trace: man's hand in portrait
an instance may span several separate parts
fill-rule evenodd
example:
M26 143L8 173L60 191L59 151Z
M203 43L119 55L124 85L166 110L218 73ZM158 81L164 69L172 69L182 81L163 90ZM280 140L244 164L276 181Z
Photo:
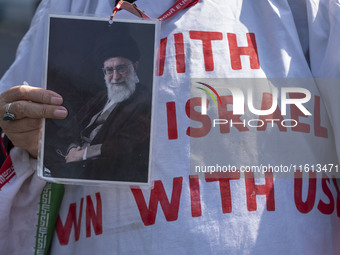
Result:
M85 152L85 150L78 146L78 147L70 149L68 154L67 154L65 158L66 162L67 163L77 161L79 161L83 159L83 156Z

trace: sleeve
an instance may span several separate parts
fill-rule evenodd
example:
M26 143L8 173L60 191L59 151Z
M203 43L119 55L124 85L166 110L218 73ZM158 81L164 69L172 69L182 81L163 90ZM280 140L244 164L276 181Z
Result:
M35 173L37 163L35 159L29 157L29 154L23 150L15 147L11 149L9 157L1 158L9 163L8 168L5 167L6 173L11 173L11 179L7 181L0 188L0 240L1 254L20 254L25 253L29 254L33 253L33 248L39 245L38 240L39 236L37 230L39 212L45 191L49 192L45 181L40 180ZM103 14L107 13L111 5L109 1L99 1L85 0L81 1L61 0L42 0L33 18L30 28L20 43L17 52L15 61L0 80L0 94L13 86L22 84L25 80L32 86L39 87L43 87L44 55L45 43L46 45L47 14L50 12L69 13L90 13ZM58 212L58 208L51 207L51 211ZM61 194L56 201L60 202L62 198ZM52 184L52 189L57 186ZM4 180L0 177L0 183ZM53 200L49 200L53 205Z
M336 0L309 0L307 3L308 16L309 36L310 59L311 71L316 80L317 85L324 103L333 128L337 151L338 159L340 158L340 116L339 112L340 106L340 49L339 45L340 37L340 3Z
M36 160L29 157L29 154L24 150L17 148L13 148L10 153L10 157L13 161L13 165L10 163L6 169L8 171L5 177L10 175L11 177L5 185L3 185L0 191L0 220L1 224L0 233L0 242L1 252L4 254L12 254L16 251L19 252L19 249L25 250L34 248L35 244L36 227L38 220L38 211L41 192L46 183L40 179L34 174L36 167ZM10 173L10 169L14 169L14 172Z
M0 231L0 240L1 254L18 254L25 250L32 250L35 245L36 228L38 215L37 215L41 192L46 183L38 178L35 173L36 165L36 160L29 157L29 154L23 150L15 147L11 149L9 154L4 153L2 168L0 176L0 220L1 224ZM50 1L43 1L38 8L32 22L29 30L22 40L17 51L16 59L10 68L5 74L0 81L0 93L15 85L21 84L26 81L33 85L41 87L42 85L41 79L43 67L43 53L41 49L43 48L44 18Z

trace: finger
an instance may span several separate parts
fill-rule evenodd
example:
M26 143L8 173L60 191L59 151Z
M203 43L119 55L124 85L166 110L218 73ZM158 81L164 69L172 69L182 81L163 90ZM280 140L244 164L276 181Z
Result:
M44 104L42 104L26 101L16 101L12 103L10 107L9 112L15 115L16 119L17 120L27 118L37 118L35 119L43 118L64 119L67 115L68 113L66 108L62 106L56 106ZM3 113L5 112L4 110Z
M26 150L34 157L36 158L38 153L38 146L39 130L34 130L24 133L20 133L6 134L10 139L13 143L14 146L25 149Z
M23 118L25 119L20 119L8 122L4 122L4 123L2 126L3 130L6 134L15 133L22 133L31 131L36 130L41 128L42 124L42 119L37 119L27 118Z
M16 101L24 100L31 101L44 104L60 105L64 102L61 96L55 92L50 90L46 90L44 89L23 85L21 86L16 86L6 91L1 95L4 99L3 98L4 102L8 103Z
M77 149L78 148L75 147L71 148L68 155L72 154L71 155L77 150Z

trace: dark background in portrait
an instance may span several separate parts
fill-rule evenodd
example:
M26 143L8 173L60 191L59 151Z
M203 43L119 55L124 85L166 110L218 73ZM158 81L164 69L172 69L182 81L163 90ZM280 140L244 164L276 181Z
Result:
M46 120L45 127L45 134L44 163L48 168L54 164L65 163L64 158L56 153L58 149L65 155L65 150L72 140L71 132L66 131L75 128L70 125L76 113L92 98L101 91L106 89L103 72L102 71L103 63L99 63L96 58L95 47L99 39L109 33L116 34L116 32L121 30L128 31L137 43L140 53L140 58L137 72L140 82L148 87L152 93L154 68L154 59L155 25L147 23L139 23L115 22L111 24L106 21L89 20L68 18L51 17L50 24L48 50L47 81L47 89L53 90L63 96L64 100L64 106L68 109L69 115L65 120Z
M153 75L154 45L155 28L153 24L137 23L115 22L111 25L106 21L86 20L62 18L51 18L50 27L48 58L47 88L55 91L63 95L65 102L70 104L71 110L76 110L101 90L106 89L102 69L104 63L98 63L95 54L95 46L99 39L109 33L116 34L116 32L121 30L128 31L137 43L141 55L137 72L140 82L152 89ZM79 100L75 100L78 93Z

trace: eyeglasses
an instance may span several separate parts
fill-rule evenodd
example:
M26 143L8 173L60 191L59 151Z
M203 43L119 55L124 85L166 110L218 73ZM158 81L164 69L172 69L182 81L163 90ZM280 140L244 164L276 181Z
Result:
M132 63L128 64L122 64L115 67L117 68L110 67L106 67L102 68L102 69L104 73L104 75L112 75L115 69L120 75L123 75L127 73L128 71L128 66L132 64Z

